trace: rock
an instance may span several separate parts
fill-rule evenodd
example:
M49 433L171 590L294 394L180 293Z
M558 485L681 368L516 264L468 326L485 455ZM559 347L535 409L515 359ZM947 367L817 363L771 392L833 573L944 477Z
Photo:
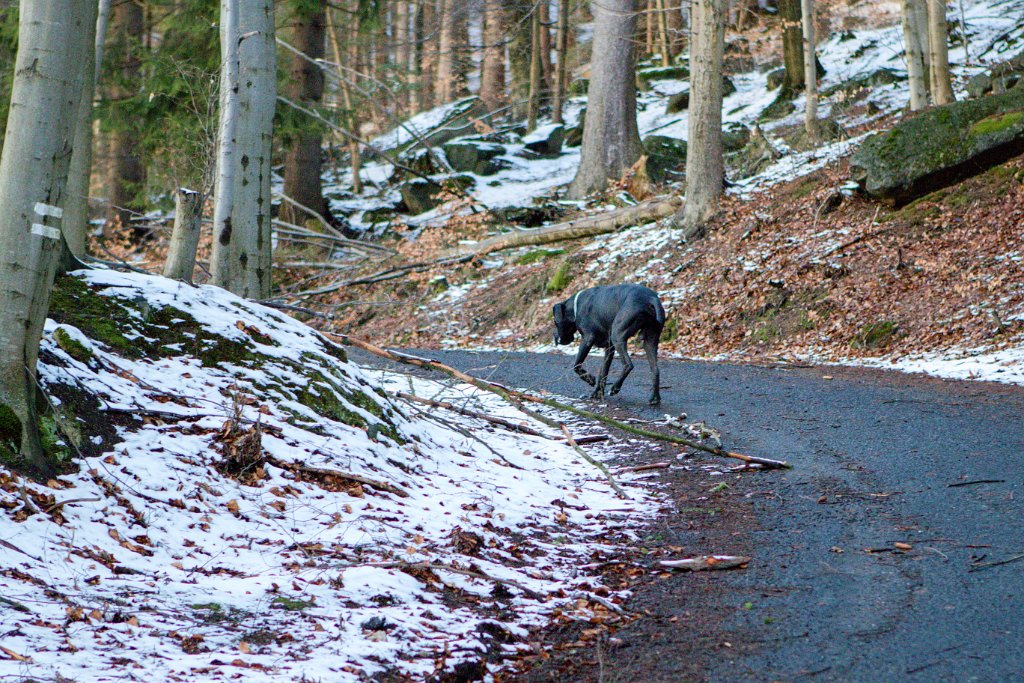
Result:
M865 141L850 160L851 175L871 197L890 199L898 205L967 177L984 171L1024 151L1024 83L1002 94L947 104L924 110L905 120L887 132L875 135Z
M993 80L990 74L986 73L980 73L969 78L966 85L966 89L970 98L979 98L992 91L993 85Z
M771 71L767 74L767 89L770 91L775 89L781 87L785 79L785 68L779 68Z
M560 124L549 124L540 127L523 137L523 143L526 149L536 154L547 157L558 156L561 152L565 136L565 127Z
M442 203L441 196L458 187L468 189L474 185L473 177L466 175L455 175L446 179L438 181L419 178L415 178L404 183L399 187L403 202L409 215L417 215L437 207Z
M442 172L446 170L437 160L431 150L425 149L417 149L402 154L398 157L398 161L404 166L418 174L427 175L431 175ZM405 169L396 167L393 179L396 181L409 177L417 177Z
M728 96L736 92L736 88L732 80L728 77L723 77L723 98Z
M636 73L636 77L637 89L646 91L650 89L650 84L655 81L664 80L684 80L689 78L690 72L688 66L684 65L676 65L664 67L660 66L639 69Z
M746 178L761 172L781 157L781 153L768 141L759 127L755 126L750 132L749 142L739 151L729 155L726 162L732 171L731 177L738 179Z
M586 113L586 109L583 109L580 113L577 125L567 131L563 145L566 147L577 147L581 145L583 136Z
M977 74L969 79L967 83L968 95L973 98L978 98L990 93L998 94L1013 88L1021 79L1024 74L1024 52L1008 60L995 65L986 73Z
M739 123L731 123L723 127L722 133L723 151L727 153L739 151L750 141L751 132L749 128Z
M497 158L506 153L507 149L502 145L477 139L461 139L444 144L443 149L448 162L455 171L473 173L484 176L494 174L510 165Z
M792 146L799 149L811 149L820 144L834 141L844 139L848 137L846 130L837 122L833 119L829 118L822 118L817 121L817 139L812 142L808 140L805 126L801 126L796 132L792 139Z
M784 88L779 91L775 100L764 109L759 116L759 120L764 121L770 121L784 118L795 111L795 106L791 100L791 94Z
M851 79L838 84L822 91L821 96L826 97L832 97L838 94L845 99L849 99L862 91L872 90L906 80L906 76L888 68L881 68L869 74Z
M689 89L687 89L675 94L670 97L666 106L666 114L672 114L679 113L687 109L689 105Z
M660 184L679 179L684 176L687 150L687 142L679 139L660 135L650 135L642 141L647 158L647 171L649 179L653 182Z

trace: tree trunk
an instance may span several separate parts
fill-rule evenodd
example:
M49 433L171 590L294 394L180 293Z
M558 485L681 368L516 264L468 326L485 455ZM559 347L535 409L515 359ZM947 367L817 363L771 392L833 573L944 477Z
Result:
M238 113L235 131L234 182L228 228L217 231L211 259L213 282L242 297L260 299L269 297L271 290L271 196L273 121L276 99L276 50L273 0L238 0L238 30L241 37L238 47Z
M802 0L802 16L805 88L806 94L805 129L808 140L812 145L818 141L818 130L817 113L818 103L814 14L814 0Z
M333 8L328 8L326 15L327 29L336 65L336 74L338 81L338 87L341 92L343 111L342 123L348 130L358 134L359 125L358 118L351 93L351 87L343 66L343 60L338 30L333 21ZM349 147L352 182L352 192L358 195L363 193L363 185L361 177L361 151L358 141L354 138L348 138L345 144ZM353 47L359 30L353 30L351 42ZM349 65L350 69L356 70L356 63L354 59Z
M917 111L926 107L928 103L927 86L927 72L924 61L924 54L927 50L927 46L921 44L919 26L922 18L923 0L903 0L902 20L910 95L910 111Z
M567 67L568 49L568 23L569 0L559 0L557 24L556 44L557 60L555 69L552 108L552 119L554 123L562 123L564 103L566 92L568 71Z
M231 243L236 169L238 165L237 133L238 115L240 110L239 85L239 0L221 0L220 11L220 42L221 54L218 138L216 165L216 183L214 203L214 243L221 242L223 247ZM222 248L212 260L211 269L214 283L226 283L230 269L227 261L229 250Z
M290 78L287 90L288 98L307 108L315 110L323 95L324 78L322 69L310 61L322 59L325 55L326 0L303 3L296 11L293 26L293 41L296 48L311 59L294 54L291 59ZM293 138L286 154L284 174L284 194L301 204L325 216L329 214L326 201L323 197L321 176L322 134L319 124L307 120L307 125ZM280 212L282 220L301 225L312 216L291 205L282 205Z
M435 103L444 104L453 100L456 88L455 79L454 25L455 19L454 15L455 11L454 0L438 0L438 18L439 26L438 53L435 86Z
M140 140L132 120L124 123L111 135L110 148L111 165L108 186L110 206L108 218L123 228L129 227L132 217L143 204L140 195L144 189L146 170L139 155ZM113 4L112 18L114 41L112 48L121 61L118 67L119 81L128 84L136 84L140 77L142 43L145 27L142 3L121 1ZM135 94L131 86L118 86L112 88L111 97L116 100L129 98ZM148 230L134 230L130 231L134 242L148 237Z
M481 68L481 83L479 96L487 110L492 113L502 108L506 102L505 91L505 42L503 22L503 10L500 0L485 0L483 8L483 52Z
M637 127L634 42L637 20L633 0L603 0L593 6L596 15L588 109L584 127L580 167L568 191L569 198L579 199L593 192L603 190L611 179L618 179L639 160L643 150Z
M946 19L946 0L927 0L927 5L929 32L931 81L931 88L933 100L936 105L946 104L954 101L948 57L948 35Z
M647 0L646 9L644 13L645 43L645 55L649 58L653 56L655 48L655 28L656 22L655 18L656 6L656 0Z
M196 252L201 233L201 224L203 197L202 193L179 187L175 199L175 218L163 274L166 277L191 283L196 259Z
M550 10L550 0L543 0L539 5L540 17L540 49L543 89L542 100L547 100L554 89L554 73L552 57L552 44Z
M39 347L61 244L60 227L76 117L83 88L88 51L93 49L97 3L69 0L51 0L47 2L21 2L19 22L19 45L15 65L10 107L0 165L0 460L40 479L53 475L56 468L54 454L45 452L40 439L36 371Z
M801 0L779 0L779 14L782 25L783 54L785 73L783 84L783 88L788 98L805 87L804 55L801 24L802 17L801 6Z
M721 130L722 116L722 70L724 51L724 0L694 0L691 11L691 89L688 128L688 143L686 167L686 202L681 212L676 215L674 222L692 235L701 232L705 223L717 210L723 189L723 154Z
M399 84L396 96L397 102L397 110L394 114L401 119L408 113L409 89L410 35L409 26L410 17L409 6L409 0L397 0L394 4L394 35L396 75Z
M667 22L670 40L670 54L674 58L683 52L686 44L686 38L683 14L680 4L680 0L665 0L667 7Z
M662 66L670 66L671 62L671 58L670 41L668 29L668 20L666 8L666 0L657 0L657 10L659 41L659 49Z
M83 93L76 116L73 151L69 169L63 224L63 234L69 250L76 259L82 259L86 253L86 241L89 219L89 207L88 203L92 162L93 101L95 96L95 87L99 77L111 0L99 0L93 50L87 50L84 64Z
M527 130L532 131L536 128L539 115L541 96L542 68L541 49L541 23L539 10L535 9L531 17L531 53L530 64L529 97L527 119Z
M418 0L418 18L419 36L417 42L419 53L419 77L417 81L419 110L429 109L435 105L434 96L434 89L430 81L436 72L437 58L438 30L435 0Z
M530 70L532 50L532 13L534 6L533 0L509 0L511 31L509 49L509 58L511 81L511 115L516 122L526 118L528 113L530 92Z

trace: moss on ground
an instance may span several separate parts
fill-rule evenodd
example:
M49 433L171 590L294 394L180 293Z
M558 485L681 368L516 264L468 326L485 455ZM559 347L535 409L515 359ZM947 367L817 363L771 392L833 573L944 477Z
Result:
M898 333L898 326L895 322L886 320L873 323L864 326L859 333L850 344L856 348L861 348L870 349L882 347L886 345L895 338Z
M565 249L534 249L523 254L516 258L515 263L519 265L527 265L542 261L552 257L561 255L565 253Z
M80 342L72 338L68 332L63 328L57 328L54 333L53 337L58 346L70 356L79 362L86 363L92 358L92 352L88 349Z
M547 282L546 289L548 293L557 293L562 291L572 282L572 277L569 271L570 265L568 260L564 260L558 267Z

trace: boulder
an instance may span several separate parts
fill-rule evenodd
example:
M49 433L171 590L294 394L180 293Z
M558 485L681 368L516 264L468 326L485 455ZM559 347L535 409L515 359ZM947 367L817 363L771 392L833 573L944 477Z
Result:
M744 147L749 141L751 136L751 132L749 128L739 123L732 123L723 126L722 133L723 151L727 153L738 151Z
M740 179L749 177L761 172L781 157L782 155L767 139L759 127L755 126L751 131L748 143L740 150L729 155L726 160L729 168L732 172L729 177Z
M679 113L687 109L689 105L689 90L688 88L671 96L668 101L666 107L666 114L672 114Z
M458 188L467 189L474 185L474 181L471 176L459 174L440 181L421 178L415 178L402 184L399 188L406 211L410 215L417 215L438 207L442 202L441 196Z
M684 80L689 78L690 73L689 68L685 65L665 66L643 68L636 71L636 85L639 90L649 90L652 82L662 80Z
M565 137L565 127L560 124L548 124L537 128L523 137L523 143L526 149L535 154L546 157L558 156L561 152Z
M771 71L767 74L767 89L770 91L782 86L785 79L785 75L786 73L784 68L778 68Z
M784 118L795 111L795 106L791 100L792 95L786 88L782 88L774 101L763 109L758 118L762 121L770 121Z
M884 133L877 134L866 140L850 160L851 175L865 193L873 197L889 199L899 206L929 192L983 171L1024 152L1024 83L1004 93L935 107L921 111Z
M966 88L969 96L973 98L978 98L990 93L998 94L1007 91L1016 85L1024 74L1024 53L995 65L986 73L977 74L968 80Z
M583 109L579 115L577 124L566 132L564 143L564 147L577 147L581 145L583 136L586 114L586 109Z
M660 184L684 177L687 149L686 141L662 135L650 135L642 141L647 160L647 175L652 182Z
M506 153L507 149L502 145L478 139L462 139L446 143L443 147L446 158L453 169L460 172L473 173L483 176L492 175L509 166L508 162L504 162L497 158Z
M832 97L838 94L845 99L849 99L862 91L872 90L906 80L906 76L891 69L881 68L868 74L849 79L822 91L821 96L826 97Z

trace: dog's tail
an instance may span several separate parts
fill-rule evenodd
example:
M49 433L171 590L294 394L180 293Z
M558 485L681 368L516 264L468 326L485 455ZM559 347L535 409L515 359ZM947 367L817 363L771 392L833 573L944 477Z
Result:
M653 316L659 325L664 325L666 318L666 313L659 299L655 299L649 304L649 308Z

